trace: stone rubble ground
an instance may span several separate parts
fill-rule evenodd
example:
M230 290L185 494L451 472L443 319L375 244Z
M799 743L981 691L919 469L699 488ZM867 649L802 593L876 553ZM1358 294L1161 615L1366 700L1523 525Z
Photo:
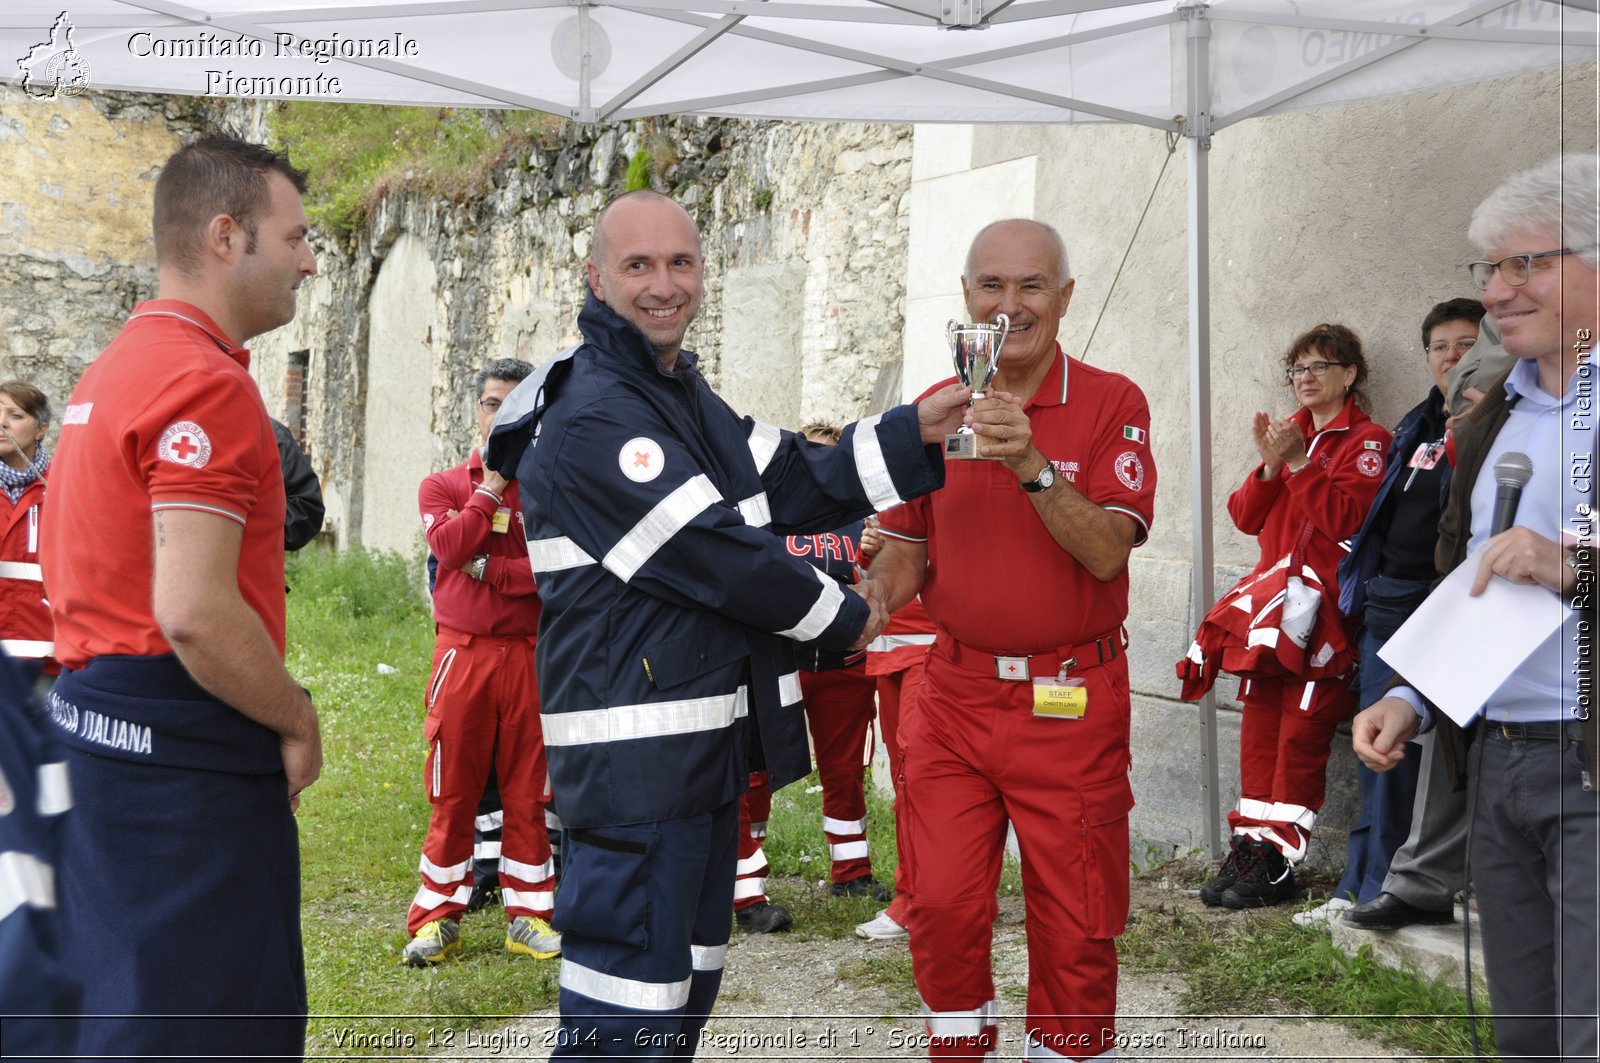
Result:
M697 1058L774 1061L926 1059L921 1017L907 1013L888 988L867 978L843 979L840 969L907 947L904 940L815 939L796 933L763 936L734 932L718 1008L702 1037ZM1418 1058L1356 1033L1332 1019L1293 1015L1212 1017L1179 1014L1182 975L1124 970L1119 975L1118 1061L1151 1059L1368 1061ZM1027 957L1020 898L1004 898L994 932L993 952L1001 1019L1000 1060L1022 1059ZM510 1027L510 1035L498 1050L480 1052L482 1058L545 1059L553 1029L549 1015L540 1015ZM1197 898L1135 880L1134 904L1200 904ZM450 1058L470 1058L458 1048Z

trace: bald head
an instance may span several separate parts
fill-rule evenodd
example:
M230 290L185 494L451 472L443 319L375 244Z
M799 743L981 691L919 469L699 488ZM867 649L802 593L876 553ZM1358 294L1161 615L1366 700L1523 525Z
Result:
M991 242L1007 242L1018 238L1047 241L1053 250L1057 265L1054 281L1057 286L1064 285L1071 277L1067 252L1064 241L1057 230L1050 225L1030 219L1015 218L995 221L982 228L973 239L966 259L964 276L970 280L973 275L975 261L980 258L980 245Z
M700 247L698 230L693 221L682 207L669 197L650 189L639 189L624 194L611 201L597 215L591 244L590 261L595 262L603 261L608 232L608 221L614 212L620 208L626 222L627 216L638 208L650 205L657 209L675 212L695 231L696 252Z
M674 367L685 333L698 311L703 293L701 245L697 227L685 211L673 200L652 191L640 190L615 199L597 217L591 257L586 270L593 295L637 328L669 371Z

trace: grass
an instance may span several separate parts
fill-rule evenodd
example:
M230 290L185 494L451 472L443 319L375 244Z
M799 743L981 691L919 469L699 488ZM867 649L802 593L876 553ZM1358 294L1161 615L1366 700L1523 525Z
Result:
M502 912L494 907L465 918L464 961L420 972L399 965L405 914L417 884L416 865L430 810L423 789L423 692L431 665L432 626L416 568L391 555L307 551L289 560L290 669L318 700L326 760L322 779L306 795L299 814L302 852L303 924L311 1014L307 1055L395 1054L394 1044L415 1049L460 1047L468 1031L493 1033L509 1018L555 1006L557 964L509 958L503 951ZM1425 1055L1460 1058L1471 1052L1462 993L1383 966L1366 953L1346 958L1322 932L1295 927L1281 912L1216 920L1174 902L1136 908L1118 948L1125 969L1178 973L1188 985L1181 1006L1193 1015L1300 1012L1325 1016ZM882 906L865 898L828 897L828 856L821 828L821 797L814 775L775 794L765 849L773 872L769 894L795 913L794 941L847 939ZM917 1005L908 952L875 948L844 962L837 971L840 980L884 986L894 1006L911 1014ZM892 883L896 860L890 803L869 788L869 841L876 878ZM1019 865L1007 858L1001 876L1001 896L1020 894ZM1492 1046L1487 1021L1482 1022L1482 1040ZM352 1032L369 1039L352 1047Z

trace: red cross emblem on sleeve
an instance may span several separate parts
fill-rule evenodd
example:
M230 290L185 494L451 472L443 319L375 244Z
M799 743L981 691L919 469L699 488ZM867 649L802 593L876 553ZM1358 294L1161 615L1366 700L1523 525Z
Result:
M161 460L192 468L201 468L207 464L212 453L212 446L206 433L195 422L179 421L167 427L159 438L157 446L157 457Z

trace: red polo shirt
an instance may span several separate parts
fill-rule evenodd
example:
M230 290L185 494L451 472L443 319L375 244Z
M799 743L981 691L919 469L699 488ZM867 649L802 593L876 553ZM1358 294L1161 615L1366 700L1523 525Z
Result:
M990 652L1020 655L1080 644L1118 629L1128 614L1127 570L1102 584L1055 542L1014 475L998 461L960 460L947 462L944 487L884 514L880 522L885 534L928 544L928 570L921 597L936 626L964 644ZM1150 415L1143 392L1128 378L1079 362L1068 362L1058 345L1055 363L1026 407L1035 446L1053 462L1057 476L1097 505L1131 518L1138 526L1137 542L1144 542L1152 519L1156 471L1149 444ZM930 387L924 397L954 379Z
M528 554L523 516L515 482L509 482L499 504L481 486L484 470L479 452L474 451L467 463L424 478L419 489L419 507L429 548L439 563L433 596L434 615L437 624L471 634L533 636L537 632L540 604ZM478 554L488 557L482 580L475 580L464 569ZM504 530L495 531L496 514L503 509Z
M152 613L153 512L169 509L199 510L237 523L244 529L237 577L243 599L260 617L281 654L285 644L283 525L286 505L276 440L256 383L248 373L249 351L236 346L205 313L184 301L158 300L139 304L119 334L83 375L62 415L60 439L50 474L50 505L43 510L41 558L55 626L57 658L67 667L80 668L95 656L110 654L150 656L172 652Z

